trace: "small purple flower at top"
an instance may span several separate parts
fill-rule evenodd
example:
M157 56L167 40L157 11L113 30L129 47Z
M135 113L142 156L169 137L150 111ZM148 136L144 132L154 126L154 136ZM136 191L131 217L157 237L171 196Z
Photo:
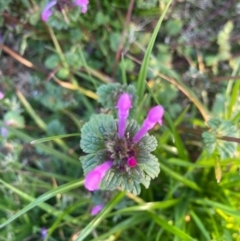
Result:
M7 137L8 132L6 128L4 127L2 127L1 130L1 136L5 138Z
M132 108L131 98L129 94L128 93L124 93L119 97L116 108L118 108L118 116L119 120L118 125L118 134L119 138L123 138L126 126L126 122L129 114L129 109Z
M43 10L42 14L41 17L42 15L42 20L46 22L48 21L48 19L52 14L51 8L58 3L57 2L56 0L53 1L50 1L45 7Z
M0 100L4 98L4 93L0 91Z
M85 182L84 184L86 188L90 191L100 190L100 184L103 178L111 167L112 167L113 163L112 161L107 161L101 164L102 165L97 166L91 171L86 175Z
M75 0L74 5L77 5L81 7L81 11L82 13L86 13L87 12L87 8L89 3L89 0Z
M138 132L137 132L133 138L133 140L135 143L139 141L150 129L154 127L154 125L158 122L161 126L162 124L162 119L164 112L164 108L160 105L153 107L149 112L147 117L144 121L142 126Z
M94 216L96 215L103 209L104 205L103 204L99 204L95 206L94 206L91 211L91 215Z
M41 235L41 238L44 240L46 238L47 234L47 230L44 226L42 229L41 227L41 233L40 231Z

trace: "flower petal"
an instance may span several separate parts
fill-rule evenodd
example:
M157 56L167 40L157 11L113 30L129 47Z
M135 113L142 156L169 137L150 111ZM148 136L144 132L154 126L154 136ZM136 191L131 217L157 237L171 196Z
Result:
M129 94L127 93L123 93L119 98L117 103L116 108L118 108L118 116L119 120L118 125L118 134L119 138L122 138L124 135L125 130L126 126L126 122L129 114L129 109L132 108L131 98Z
M104 206L103 204L99 204L95 206L94 206L91 211L91 215L93 216L98 214L102 209Z
M85 182L84 184L86 188L90 191L100 190L100 184L103 178L106 174L108 170L112 167L113 163L112 161L107 161L102 164L96 167L86 175Z
M158 124L162 125L162 119L164 112L164 108L160 105L153 107L149 112L147 117L144 121L142 126L138 132L137 132L133 138L133 140L135 143L139 141L150 129L154 127L156 123L160 123Z
M42 20L46 22L47 20L48 22L48 18L52 15L52 11L50 10L53 6L57 4L57 1L55 0L50 2L45 6L45 7L42 12Z
M81 11L82 13L86 13L87 12L87 8L89 3L89 0L76 0L74 3L74 5L76 5L81 7Z

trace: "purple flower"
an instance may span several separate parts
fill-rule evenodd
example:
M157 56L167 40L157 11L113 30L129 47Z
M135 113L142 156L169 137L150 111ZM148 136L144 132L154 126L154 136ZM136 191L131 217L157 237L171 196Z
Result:
M160 105L153 107L149 112L147 117L144 121L142 126L138 132L137 132L133 138L133 140L135 143L139 141L150 129L154 127L154 125L158 122L161 126L162 124L162 119L164 112L164 108Z
M128 166L131 167L135 167L137 164L137 162L135 158L133 157L129 157L127 161Z
M0 100L4 98L4 93L0 91Z
M46 238L47 234L47 230L44 226L42 229L41 227L41 233L40 231L41 235L41 238L44 239Z
M100 188L100 184L103 178L111 167L112 167L113 163L112 161L107 161L96 167L86 175L85 182L85 187L90 191L99 190Z
M81 11L82 13L86 13L87 12L87 8L89 3L89 0L75 0L74 5L77 5L81 7Z
M6 127L2 127L0 130L1 134L2 137L6 138L8 134L8 131ZM6 120L5 125L9 126L13 123L11 121L7 121Z
M118 116L119 120L118 125L118 134L119 138L123 138L126 126L127 116L128 118L129 113L129 109L132 108L131 99L130 95L128 93L124 93L119 97L118 102L116 108L118 108Z
M58 3L57 2L56 0L52 1L50 1L45 7L43 10L42 14L41 17L42 15L42 20L46 22L47 20L48 22L48 19L52 14L51 8Z
M7 129L4 127L2 127L1 130L1 136L5 138L7 137L7 133L8 133Z
M91 215L93 216L98 214L102 209L104 206L103 204L99 204L95 206L94 206L91 211Z

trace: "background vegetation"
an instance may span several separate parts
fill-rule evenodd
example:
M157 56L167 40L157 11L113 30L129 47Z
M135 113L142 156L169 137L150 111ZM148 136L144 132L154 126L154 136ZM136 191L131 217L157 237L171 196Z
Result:
M240 60L239 56L240 50L240 3L235 0L224 1L204 0L181 1L177 0L115 0L109 1L91 0L86 14L80 14L76 8L66 8L62 12L55 10L48 22L42 22L40 15L47 1L25 0L0 0L0 56L0 92L5 95L0 99L0 126L1 130L0 153L0 241L27 241L44 240L55 241L106 240L127 241L131 240L164 241L196 240L233 241L240 240L240 178L239 171L240 157L239 138L240 102ZM127 83L135 86L138 94L138 106L134 117L141 123L150 107L157 104L163 105L166 111L162 128L157 127L150 133L155 135L160 145L154 153L162 166L160 176L152 181L149 189L142 189L140 196L118 191L90 193L86 191L83 185L84 178L79 157L83 154L79 146L81 126L95 113L105 112L97 101L96 88L106 83ZM103 201L106 207L96 216L91 216L91 207ZM70 134L67 139L59 136Z

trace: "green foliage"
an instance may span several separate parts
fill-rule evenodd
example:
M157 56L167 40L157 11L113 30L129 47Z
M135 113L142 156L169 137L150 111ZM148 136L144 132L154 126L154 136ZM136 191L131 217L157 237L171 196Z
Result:
M58 55L54 54L53 54L49 56L48 57L45 61L45 66L50 69L53 69L59 66L60 64L60 60Z
M133 168L126 166L124 171L119 169L119 163L126 163L126 158L122 159L114 155L116 143L118 141L115 137L117 134L117 124L113 117L109 115L99 114L101 115L94 115L89 122L84 125L81 130L81 140L80 145L83 151L91 154L81 157L82 165L85 173L87 173L95 167L109 160L109 156L113 157L114 164L103 179L101 183L101 190L114 190L120 187L122 189L139 196L141 190L140 186L141 182L147 189L149 186L150 180L156 178L160 171L158 159L150 153L156 149L157 145L156 139L152 136L147 135L135 145L134 144L135 155L138 165ZM131 140L138 130L139 126L134 120L130 120L125 131ZM108 143L112 143L110 148Z
M33 92L33 98L38 101L44 106L51 110L61 110L65 108L69 108L79 106L79 103L81 99L81 96L77 95L78 94L67 89L64 89L59 86L57 86L50 82L41 83L41 82L38 77L34 77L32 78L31 79L31 88ZM63 71L64 73L64 68Z
M231 46L229 42L229 41L233 27L234 27L232 22L230 21L228 21L224 26L222 30L219 32L217 42L219 46L219 57L218 55L219 60L225 60L229 58L231 54Z
M130 9L130 0L89 1L88 11L83 15L80 8L71 6L73 1L57 0L68 3L62 11L56 6L52 8L53 13L48 22L41 21L41 12L49 0L32 1L26 0L0 0L0 43L0 90L5 96L0 101L0 133L5 136L0 138L0 241L42 240L41 231L44 226L48 234L44 241L84 240L159 241L194 241L240 241L239 176L239 123L240 119L239 42L240 21L238 1L208 0L174 1L165 12L170 0L136 0L128 21L127 13ZM123 174L114 166L103 179L101 190L90 194L83 186L85 175L95 167L111 158L118 164L122 160L114 152L115 143L119 144L116 133L116 100L122 91L131 93L134 102L127 128L126 138L135 134L140 126L132 119L143 120L148 110L154 105L161 104L165 109L163 126L156 125L136 146L138 166L134 169L129 167ZM97 204L103 204L105 208L95 217L91 217L91 208ZM80 128L87 137L84 146L85 154L79 147ZM201 139L201 134L208 117L212 117ZM96 102L98 92L104 109ZM95 127L93 131L85 126ZM102 83L106 85L97 90ZM137 100L135 86L138 90ZM120 188L127 190L121 193ZM94 115L102 112L106 114Z
M61 135L66 133L64 125L62 124L61 123L59 120L53 120L48 124L47 128L49 135Z
M168 32L170 36L175 36L179 34L182 28L183 23L182 22L181 20L173 19L175 20L171 20L167 21L166 25L166 29Z
M96 19L95 20L97 25L100 25L98 26L104 25L110 22L110 20L108 16L103 14L102 12L98 12L96 15Z
M25 122L23 117L19 112L15 111L11 111L7 112L4 116L4 120L6 124L11 125L17 128L24 128L24 124Z
M215 153L219 155L220 155L221 160L228 158L232 158L233 157L237 147L237 143L220 139L223 137L238 137L239 135L237 127L232 123L233 122L223 120L218 118L213 118L209 120L207 124L209 128L210 128L208 132L204 132L202 135L204 143L204 146L209 155Z
M10 4L12 0L0 0L0 13L4 12L3 11L8 9Z
M91 118L89 122L84 125L81 130L81 136L82 136L81 140L80 145L83 151L87 153L94 153L100 150L105 149L105 141L107 137L108 136L116 132L117 128L116 124L112 116L108 115L100 114L101 115L96 115Z
M132 85L121 85L118 83L114 83L116 84L101 85L97 90L97 95L99 96L98 101L99 102L103 105L103 107L112 109L114 110L117 104L118 99L121 94L125 92L130 94L130 95L132 98L132 105L133 109L135 107L137 102L136 91L135 87Z

